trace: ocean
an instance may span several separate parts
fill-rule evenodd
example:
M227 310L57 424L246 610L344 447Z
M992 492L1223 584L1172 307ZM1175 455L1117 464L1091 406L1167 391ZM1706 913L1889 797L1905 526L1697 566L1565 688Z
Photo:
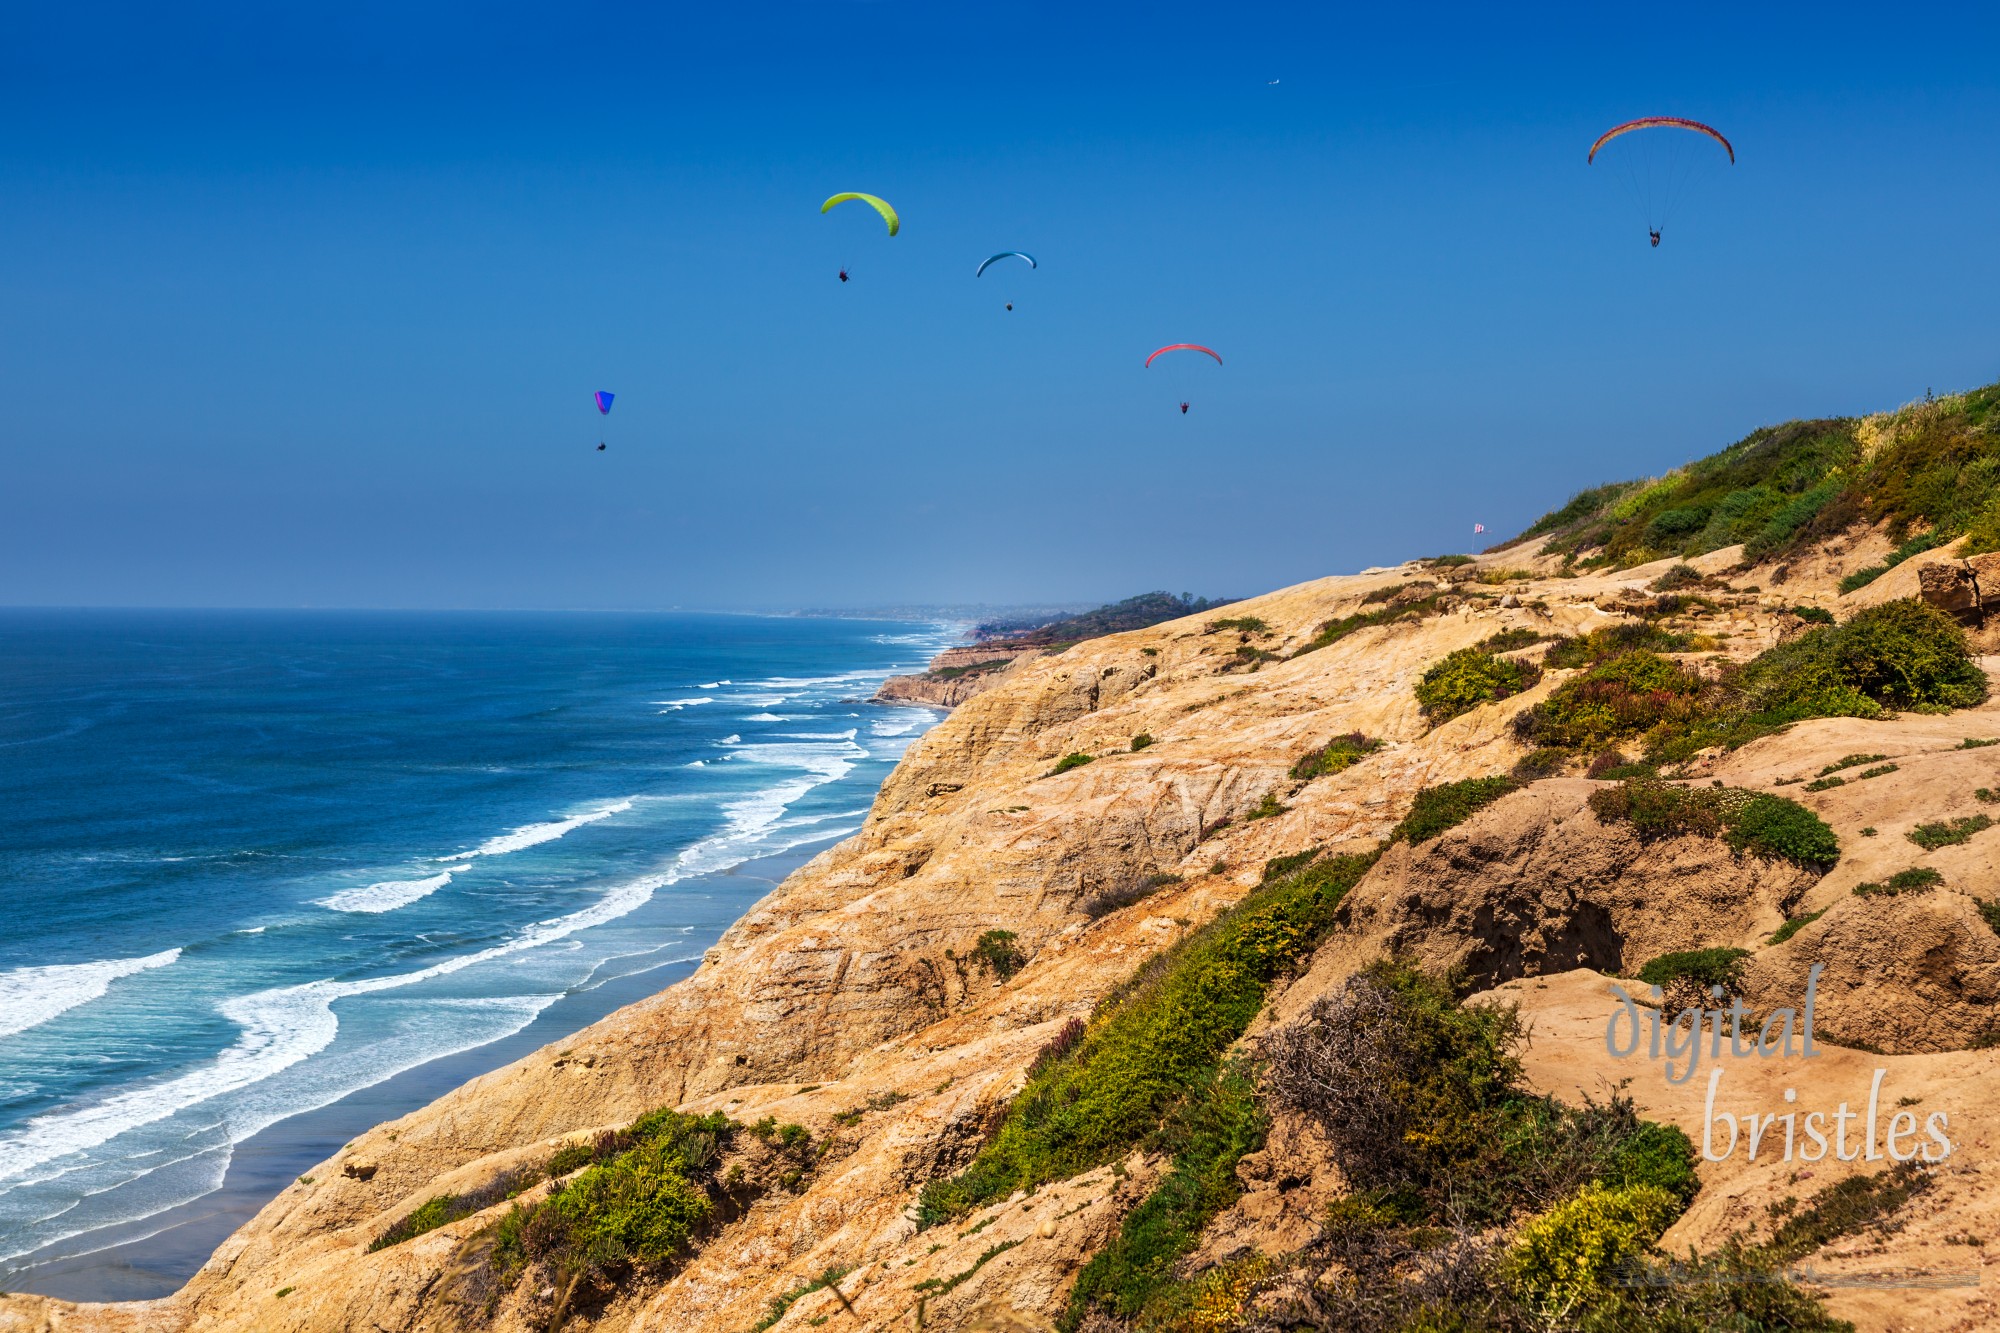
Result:
M914 668L955 638L956 625L719 615L60 611L0 611L0 1288L99 1298L165 1294L236 1221L351 1134L678 979L779 873L859 826L882 779L935 714L865 702L885 675Z

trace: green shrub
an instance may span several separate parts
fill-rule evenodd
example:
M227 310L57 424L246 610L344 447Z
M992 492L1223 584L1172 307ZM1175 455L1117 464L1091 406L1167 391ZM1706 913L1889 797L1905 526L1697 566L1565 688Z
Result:
M508 1285L532 1263L545 1262L574 1279L588 1273L604 1273L629 1264L657 1264L679 1256L689 1249L716 1209L714 1168L724 1144L741 1128L719 1112L702 1118L663 1109L642 1117L623 1133L606 1137L599 1160L566 1180L558 1180L541 1202L515 1206L494 1227L489 1263L502 1284ZM558 1300L558 1324L568 1293Z
M1713 789L1696 789L1649 778L1634 778L1591 792L1588 805L1602 822L1628 822L1639 836L1646 839L1684 835L1719 836L1724 828L1722 804L1713 797Z
M1676 1126L1640 1120L1618 1144L1606 1161L1600 1175L1601 1182L1609 1188L1644 1187L1660 1189L1676 1199L1683 1208L1692 1202L1700 1188L1694 1147L1686 1134Z
M1499 653L1531 646L1553 637L1530 628L1522 627L1512 627L1489 636L1476 645L1478 649L1490 653Z
M1320 856L1321 848L1315 847L1298 853L1267 859L1259 883L1266 884L1302 869Z
M1585 635L1560 639L1544 657L1544 665L1553 668L1575 668L1600 664L1634 651L1643 651L1656 654L1687 651L1690 647L1689 637L1667 631L1648 620L1622 622L1595 630Z
M1094 756L1078 752L1072 752L1062 757L1050 772L1051 776L1062 774L1090 763L1094 761Z
M1142 732L1131 738L1130 745L1131 752L1142 751L1155 743L1154 738L1148 733Z
M1172 1155L1172 1166L1152 1192L1123 1218L1117 1236L1084 1267L1073 1286L1063 1327L1077 1329L1095 1306L1125 1320L1139 1316L1161 1291L1171 1286L1175 1262L1194 1249L1206 1224L1243 1192L1235 1170L1243 1155L1262 1147L1266 1124L1250 1071L1238 1061L1219 1068L1178 1107L1163 1130L1159 1146Z
M1779 509L1745 544L1744 560L1754 563L1784 546L1839 496L1841 488L1837 482L1826 482L1800 495Z
M549 1177L558 1178L590 1164L596 1160L597 1154L594 1145L587 1143L574 1143L560 1148L549 1160L546 1170Z
M1270 633L1270 626L1260 618L1251 616L1215 620L1208 624L1205 632L1210 633L1225 631L1234 631L1261 635Z
M1411 602L1385 606L1373 611L1366 611L1330 620L1319 626L1313 639L1295 650L1291 656L1296 657L1326 647L1363 628L1407 620L1418 621L1439 613L1441 592L1434 592L1424 598ZM1376 596L1371 593L1364 603Z
M1671 567L1650 585L1653 591L1668 592L1688 587L1698 586L1704 582L1704 576L1692 566L1685 564L1677 564ZM1669 513L1699 513L1702 521L1692 531L1697 531L1706 525L1708 514L1704 511L1669 511ZM1658 526L1660 519L1655 519L1653 525Z
M475 1210L464 1206L456 1196L440 1195L432 1197L376 1238L368 1247L372 1253L424 1234L469 1215Z
M1644 736L1661 727L1686 726L1702 717L1702 696L1709 686L1701 677L1652 652L1638 649L1602 663L1560 686L1549 698L1517 716L1514 726L1523 742L1538 748L1553 747L1576 751L1602 750L1626 739Z
M1892 762L1867 769L1858 774L1856 780L1866 780L1900 771L1898 765Z
M852 1267L836 1266L827 1268L819 1276L772 1299L767 1315L752 1327L752 1333L763 1333L777 1324L797 1301L817 1291L834 1287L852 1271Z
M1871 882L1857 885L1853 891L1857 896L1892 896L1914 892L1926 892L1942 884L1945 880L1941 873L1931 867L1914 867L1897 872L1881 883Z
M1813 793L1836 788L1847 784L1847 779L1836 776L1817 779L1808 783L1803 788L1806 792Z
M1429 567L1444 569L1458 568L1475 563L1472 556L1461 554L1449 554L1433 557L1425 562Z
M1614 788L1600 788L1589 796L1590 809L1604 822L1629 822L1642 838L1686 835L1723 836L1734 851L1794 863L1808 869L1824 871L1839 860L1839 841L1833 830L1816 813L1786 798L1734 788L1694 788L1642 777L1625 780Z
M1788 1216L1761 1248L1761 1257L1778 1264L1789 1263L1820 1251L1835 1240L1878 1223L1913 1198L1929 1190L1935 1182L1917 1163L1904 1163L1876 1173L1852 1176L1817 1192L1805 1207Z
M1835 623L1835 617L1828 609L1809 605L1799 605L1791 608L1793 614L1810 623L1822 625L1831 625Z
M1907 540L1879 564L1852 573L1842 579L1840 586L1842 593L1851 592L1872 582L1886 572L1916 555L1943 545L1946 540L1935 530Z
M1725 813L1727 840L1734 850L1772 859L1789 861L1809 869L1826 870L1839 860L1840 848L1837 835L1817 814L1793 801L1768 794L1756 794L1732 813Z
M1307 781L1317 777L1341 772L1383 747L1384 742L1367 737L1358 731L1334 738L1326 745L1310 752L1295 763L1290 770L1290 775L1294 780Z
M1966 843L1975 834L1993 825L1993 819L1983 813L1941 822L1921 823L1906 834L1909 840L1928 851L1946 846Z
M1820 910L1786 920L1768 939L1767 943L1771 945L1781 944L1790 938L1800 930L1818 920L1827 909Z
M1378 1221L1455 1217L1467 1225L1484 1226L1558 1201L1588 1179L1663 1188L1677 1200L1691 1199L1697 1187L1692 1146L1679 1130L1638 1120L1629 1098L1571 1108L1524 1090L1518 1055L1527 1031L1512 1007L1462 1004L1450 983L1387 960L1367 967L1333 994L1317 1000L1304 1018L1269 1035L1264 1042L1267 1092L1275 1105L1316 1122L1364 1212L1388 1213Z
M1825 776L1849 768L1872 763L1885 759L1886 755L1877 753L1865 754L1858 753L1848 755L1819 770L1819 776Z
M1415 846L1434 838L1464 822L1481 808L1519 788L1520 784L1511 777L1498 776L1472 779L1426 787L1418 791L1407 814L1391 832L1389 841L1405 841Z
M1050 1180L1067 1178L1114 1160L1156 1135L1173 1106L1212 1077L1227 1050L1261 1009L1269 981L1304 958L1329 928L1339 900L1373 863L1373 857L1342 856L1324 859L1260 889L1151 963L1093 1019L1081 1044L1030 1079L990 1142L959 1175L927 1183L920 1197L919 1216L926 1226Z
M1027 963L1027 955L1017 946L1017 933L1002 929L992 929L983 933L967 956L1004 980L1011 977Z
M1697 983L1705 992L1716 985L1731 993L1740 989L1743 963L1750 955L1748 950L1728 947L1715 947L1669 953L1652 959L1639 970L1638 979L1646 984L1664 987L1675 979L1684 977Z
M1560 775L1568 766L1570 755L1565 749L1543 748L1532 751L1518 760L1511 771L1511 776L1524 783Z
M1645 1255L1680 1211L1677 1201L1664 1190L1642 1184L1613 1189L1593 1182L1523 1228L1509 1255L1509 1276L1526 1302L1550 1318L1562 1318L1579 1307L1605 1285L1614 1268Z
M1974 795L1976 799L1984 803L2000 803L2000 793L1990 788L1981 787L1974 790Z
M1472 710L1483 703L1507 698L1526 690L1540 677L1539 669L1530 664L1496 656L1475 647L1453 652L1427 670L1415 688L1416 696L1428 720L1435 726Z
M1246 820L1257 820L1275 817L1288 812L1290 807L1281 802L1274 790L1265 792L1258 805L1245 816Z
M1817 628L1767 651L1747 665L1736 682L1749 711L1785 719L1834 716L1878 716L1885 708L1902 709L1931 703L1955 709L1975 706L1987 697L1985 674L1971 661L1964 632L1951 617L1917 599L1901 599L1866 608L1838 626Z
M1966 750L1986 747L2000 744L2000 738L1981 738L1965 737L1957 748Z

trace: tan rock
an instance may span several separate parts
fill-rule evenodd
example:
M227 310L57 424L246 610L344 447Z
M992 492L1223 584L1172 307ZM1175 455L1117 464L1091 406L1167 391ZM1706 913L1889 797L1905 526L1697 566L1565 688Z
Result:
M1523 754L1508 722L1560 683L1557 671L1526 695L1427 729L1411 690L1430 663L1512 625L1575 633L1612 623L1649 568L1509 585L1529 607L1505 608L1477 582L1458 582L1447 614L1368 628L1294 658L1324 623L1362 610L1364 594L1422 578L1409 568L1318 580L1241 604L1274 629L1249 656L1198 616L1016 662L912 747L880 792L862 831L792 875L730 928L693 977L371 1132L260 1211L172 1299L140 1305L81 1307L34 1297L0 1297L0 1329L407 1332L455 1327L466 1282L481 1272L481 1236L507 1205L370 1254L369 1242L430 1196L469 1190L660 1105L803 1123L831 1147L797 1192L773 1189L718 1228L679 1269L613 1291L589 1314L593 1329L743 1333L781 1296L837 1266L850 1275L793 1303L777 1333L854 1309L864 1327L963 1329L998 1309L1047 1320L1062 1310L1073 1276L1157 1181L1164 1164L1139 1155L921 1233L910 1211L918 1187L970 1160L1045 1043L1154 956L1255 887L1266 859L1312 847L1369 848L1392 828L1422 785L1506 771ZM1533 1036L1538 1079L1602 1076L1602 975L1672 949L1723 943L1755 948L1791 912L1845 903L1749 969L1763 993L1780 994L1809 957L1867 958L1873 982L1828 997L1830 1024L1873 1010L1897 1049L1932 1050L1980 1030L1996 960L1969 893L1988 892L2000 829L1927 856L1948 881L1927 903L1854 899L1852 885L1913 863L1909 826L1970 808L1973 788L1999 786L2000 750L1956 750L1964 735L2000 735L2000 707L1965 714L1806 723L1711 763L1719 779L1763 790L1858 751L1895 755L1898 773L1805 797L1839 831L1848 855L1824 880L1693 838L1648 845L1595 823L1582 778L1538 782L1431 844L1394 848L1348 900L1345 926L1274 1008L1300 1007L1383 948L1466 967L1488 982L1556 988ZM1244 1198L1205 1242L1205 1253L1292 1245L1337 1187L1293 1130L1274 1126L1272 1146L1243 1165ZM1769 609L1747 600L1721 651L1741 660L1780 636L1777 602L1836 601L1839 564L1801 562ZM2000 1093L1989 1053L1881 1056L1971 1109ZM1359 730L1388 744L1346 772L1300 784L1290 766L1332 736ZM1697 1240L1765 1196L1723 1173L1683 1228ZM543 1326L561 1296L546 1281L509 1292L491 1324L503 1333ZM1994 1154L1972 1139L1953 1207L2000 1223L2000 1196L1973 1170ZM969 959L972 943L995 927L1014 931L1028 964L1005 979ZM1159 871L1182 879L1092 921L1084 900ZM1556 569L1528 542L1469 568ZM1888 1253L1920 1258L1942 1233L1916 1227ZM1876 1329L1892 1314L1851 1300L1842 1311ZM1054 762L1073 752L1095 761L1052 777ZM1870 535L1841 561L1880 555ZM1248 819L1268 795L1283 813Z

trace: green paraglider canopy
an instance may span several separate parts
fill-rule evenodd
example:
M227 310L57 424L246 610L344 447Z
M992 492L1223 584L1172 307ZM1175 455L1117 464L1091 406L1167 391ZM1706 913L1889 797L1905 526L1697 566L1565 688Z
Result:
M821 209L823 215L841 203L858 200L866 203L876 210L885 220L889 236L895 236L900 231L900 221L895 209L885 200L874 195L857 192L844 192L833 195L824 202Z

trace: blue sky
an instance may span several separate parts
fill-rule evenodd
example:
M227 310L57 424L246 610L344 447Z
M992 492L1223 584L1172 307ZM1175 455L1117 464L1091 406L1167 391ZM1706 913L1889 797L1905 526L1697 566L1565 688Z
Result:
M1591 482L1658 472L1785 417L1864 411L2000 378L2000 81L1992 68L2000 11L1935 7L1418 7L757 2L722 6L308 4L18 7L0 58L0 603L199 606L750 607L1111 598L1155 587L1232 595L1469 545L1474 521L1503 535ZM1696 182L1656 251L1619 179L1583 151L1612 122L1664 111L1722 126L1740 157ZM887 195L905 218L893 240L858 206L819 216L818 201L843 188ZM1215 345L1228 364L1140 367L1151 347L1183 339ZM972 279L978 259L1003 248L1034 252L1042 268ZM617 391L603 454L590 392Z

